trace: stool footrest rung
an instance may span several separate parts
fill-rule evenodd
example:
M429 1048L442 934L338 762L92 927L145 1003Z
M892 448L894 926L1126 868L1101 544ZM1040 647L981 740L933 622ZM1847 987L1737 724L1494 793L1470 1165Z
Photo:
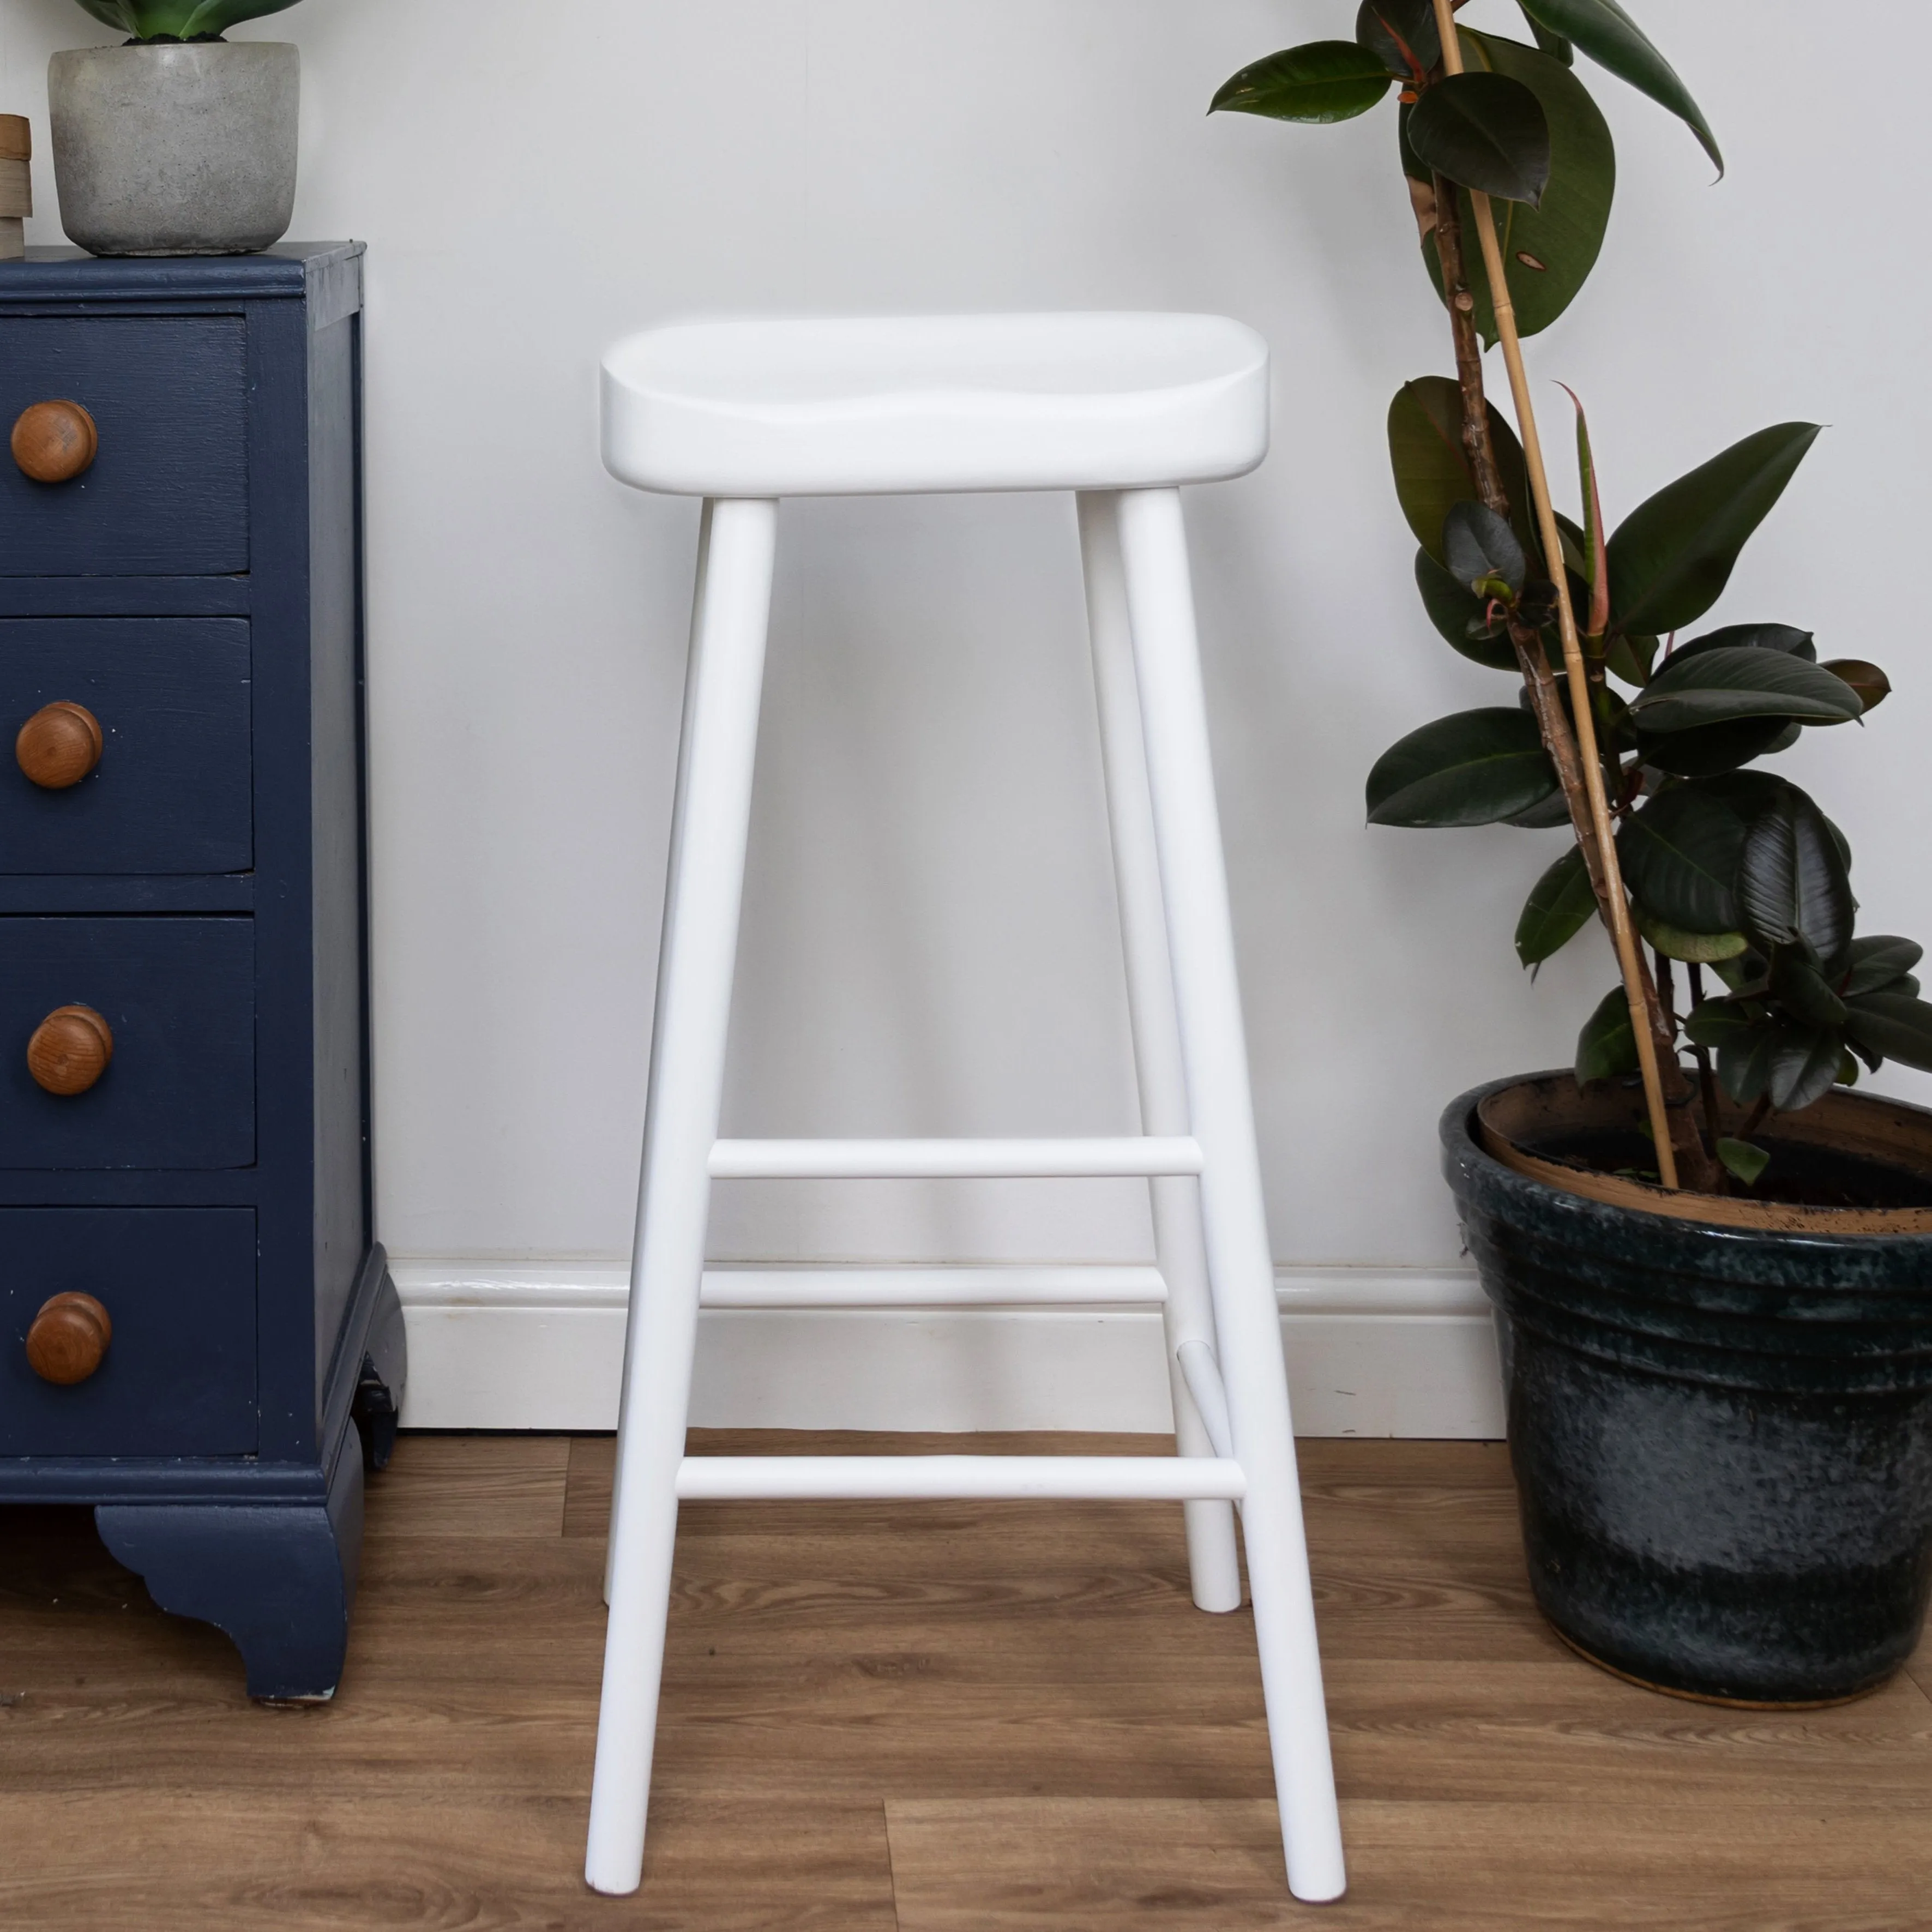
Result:
M680 1466L676 1489L680 1500L1018 1500L1240 1501L1246 1493L1245 1475L1238 1463L1228 1460L1181 1457L989 1456L934 1455L915 1456L685 1456Z
M706 1310L776 1310L868 1309L928 1309L951 1310L986 1307L1162 1306L1168 1299L1167 1286L1157 1268L1144 1265L968 1266L956 1265L915 1268L884 1267L778 1268L752 1266L706 1268L702 1278L701 1304Z
M710 1155L709 1172L713 1178L820 1179L1089 1178L1147 1178L1200 1174L1204 1162L1199 1143L1190 1136L1017 1139L892 1139L718 1140Z

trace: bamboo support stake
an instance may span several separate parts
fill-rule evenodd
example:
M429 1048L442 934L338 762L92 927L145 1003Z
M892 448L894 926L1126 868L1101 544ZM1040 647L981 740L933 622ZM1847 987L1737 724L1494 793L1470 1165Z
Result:
M1556 591L1562 640L1580 756L1604 877L1612 934L1629 1006L1662 1185L1676 1192L1679 1181L1655 1038L1652 1033L1640 955L1632 925L1610 814L1588 679L1526 369L1490 196L1472 189L1471 200L1501 344L1511 386L1531 488L1548 568ZM1452 0L1433 0L1447 74L1460 76L1465 70Z

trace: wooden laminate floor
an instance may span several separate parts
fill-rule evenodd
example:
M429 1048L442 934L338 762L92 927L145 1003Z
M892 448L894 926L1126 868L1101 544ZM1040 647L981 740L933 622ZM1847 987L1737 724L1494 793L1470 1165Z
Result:
M86 1514L0 1512L0 1925L166 1932L370 1928L836 1928L837 1932L1245 1932L1245 1928L1732 1928L1738 1932L1886 1932L1932 1925L1932 1647L1883 1693L1849 1708L1789 1716L1711 1709L1645 1694L1580 1663L1543 1628L1528 1600L1503 1451L1480 1444L1307 1443L1304 1469L1353 1889L1340 1906L1300 1908L1285 1895L1250 1620L1191 1610L1176 1510L1142 1505L698 1505L684 1514L645 1888L630 1900L596 1899L579 1880L603 1625L598 1588L611 1445L604 1438L410 1437L371 1492L362 1594L343 1690L328 1707L252 1708L224 1638L159 1614L94 1541ZM838 1448L827 1438L730 1438L706 1448Z

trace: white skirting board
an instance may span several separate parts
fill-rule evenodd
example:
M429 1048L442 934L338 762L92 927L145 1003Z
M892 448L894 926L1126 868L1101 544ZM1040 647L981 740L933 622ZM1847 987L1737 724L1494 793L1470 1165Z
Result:
M707 1270L691 1419L696 1426L950 1432L1068 1430L1162 1432L1172 1426L1153 1270L1099 1267ZM622 1268L592 1264L503 1264L410 1259L393 1268L406 1315L411 1364L402 1426L415 1429L597 1431L616 1426L627 1277ZM1296 1427L1304 1436L1498 1439L1504 1430L1492 1320L1472 1275L1449 1270L1289 1268L1278 1276ZM1079 1296L1077 1306L1016 1306L1048 1274L1058 1296ZM865 1307L814 1306L834 1290L841 1301L862 1293ZM940 1297L970 1300L964 1309L931 1305Z

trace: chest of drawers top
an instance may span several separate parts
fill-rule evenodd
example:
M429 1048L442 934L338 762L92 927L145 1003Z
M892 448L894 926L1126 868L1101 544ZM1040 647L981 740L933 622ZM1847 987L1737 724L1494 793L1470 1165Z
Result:
M0 433L10 430L34 406L58 400L82 404L98 436L92 459L80 475L50 484L0 455L0 616L246 614L250 580L290 560L264 549L278 507L296 508L309 425L287 416L304 395L308 344L362 308L362 244L288 244L260 256L105 263L67 250L33 250L26 262L0 266Z

